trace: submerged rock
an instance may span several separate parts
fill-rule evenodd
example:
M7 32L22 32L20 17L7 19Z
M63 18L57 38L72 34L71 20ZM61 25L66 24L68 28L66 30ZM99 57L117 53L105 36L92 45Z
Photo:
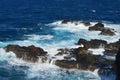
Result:
M70 22L72 23L74 21L70 20L64 20L60 23L64 24L68 24L66 23Z
M22 47L18 45L9 45L5 47L6 52L12 51L13 52L16 54L17 58L22 58L22 59L27 61L34 62L38 61L38 60L40 56L44 56L47 55L47 52L42 49L43 48L36 47L33 45L26 47L24 46Z

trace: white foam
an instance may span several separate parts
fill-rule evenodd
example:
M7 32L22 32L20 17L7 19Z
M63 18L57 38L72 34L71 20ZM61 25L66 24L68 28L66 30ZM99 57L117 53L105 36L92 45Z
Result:
M2 48L0 48L0 60L2 61L6 60L4 61L10 61L16 58L16 55L12 52L7 52Z
M55 30L67 30L71 32L79 32L79 30L83 29L81 30L86 29L87 29L89 28L82 23L78 21L78 22L71 22L73 23L69 22L66 24L62 24L62 21L56 21L58 22L54 22L48 25L57 26L57 27L52 28ZM75 24L77 23L77 25Z
M96 49L89 48L88 50L92 51L92 54L97 55L104 55L103 52L105 51L104 48L100 48Z
M26 35L24 36L28 37L29 40L49 40L53 38L53 36L48 34L49 35L40 35L32 34L30 35Z
M105 27L111 28L115 30L116 31L115 34L117 35L111 36L98 35L100 34L100 31L89 31L88 29L89 27L84 26L86 25L82 25L84 24L80 22L82 21L78 21L78 23L77 21L78 25L75 25L76 22L70 22L66 24L62 24L62 21L57 21L55 22L54 22L48 25L54 26L53 29L56 30L66 30L75 34L75 36L78 36L79 38L83 38L88 40L93 39L100 39L105 40L109 43L118 41L120 37L120 27L119 26L120 24L116 24L104 23ZM95 25L97 22L91 22L91 26Z
M115 61L116 59L116 57L115 56L111 56L105 55L104 58L106 58L108 60Z

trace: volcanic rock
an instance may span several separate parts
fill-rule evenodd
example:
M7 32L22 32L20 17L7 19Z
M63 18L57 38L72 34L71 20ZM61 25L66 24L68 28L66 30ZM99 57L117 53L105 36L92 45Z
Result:
M88 41L84 39L79 39L78 44L78 45L82 45L81 44L85 46L83 47L87 49L90 48L96 48L103 47L108 44L107 43L107 42L103 40L93 39L90 41Z
M47 54L48 53L41 48L37 47L36 47L33 45L26 47L24 46L22 47L18 45L9 45L5 47L6 52L12 51L13 52L16 54L17 58L22 58L22 59L27 61L34 62L38 61L39 57L42 56L46 56Z
M89 27L89 31L102 31L104 28L104 24L100 23L96 23L98 24L93 25L95 26Z
M101 35L111 36L115 35L115 32L113 30L109 29L103 29L100 34Z

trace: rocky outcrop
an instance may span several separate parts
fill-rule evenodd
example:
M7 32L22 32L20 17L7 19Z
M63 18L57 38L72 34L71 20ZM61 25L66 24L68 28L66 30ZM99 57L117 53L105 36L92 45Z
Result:
M105 28L104 25L105 24L99 23L95 24L94 26L90 27L89 26L89 31L101 31Z
M107 55L105 54L112 56L116 55L119 49L120 43L120 38L119 40L113 43L110 43L105 46L105 49L104 54Z
M75 57L75 60L67 59L64 58L63 60L57 60L55 61L55 65L56 65L63 68L72 69L76 69L87 70L94 71L95 69L99 69L99 74L106 75L104 74L108 74L108 75L112 73L114 74L116 68L114 62L114 60L107 59L105 56L115 56L118 50L118 46L120 46L120 40L116 42L112 43L109 43L109 45L106 41L102 40L95 39L88 41L84 39L80 39L78 42L79 45L82 45L80 44L84 45L84 47L80 47L76 49L72 49L72 53L70 49L61 49L59 53L60 55L67 54L66 56L67 58L68 53L70 56L71 54L74 59ZM101 47L99 46L104 47L105 50L104 55L96 55L92 54L92 51L89 51L89 48L98 48Z
M108 44L107 41L103 40L95 39L91 39L93 40L88 41L84 39L79 39L78 43L76 44L81 45L81 44L85 46L83 47L87 49L90 48L98 48L102 47L105 48L106 52L107 53L111 52L114 53L114 51L116 55L116 51L117 52L120 45L120 38L118 41L111 43Z
M48 53L41 48L37 47L36 47L32 45L27 47L24 46L22 47L18 45L9 45L5 47L6 52L12 51L13 52L16 54L17 58L22 58L24 60L34 62L38 61L39 57L42 56L46 56L47 54Z
M100 34L101 35L111 36L115 35L115 31L111 29L103 29Z
M120 45L119 48L118 52L116 56L116 61L115 62L116 66L117 70L116 68L116 73L117 75L116 80L120 80Z
M111 36L115 35L115 33L114 29L107 28L103 25L105 24L99 23L98 23L93 26L89 27L89 31L101 31L99 35Z
M84 46L86 49L91 48L98 48L102 46L105 47L103 46L107 45L107 42L103 40L93 39L90 41L88 41L84 39L79 39L78 44L78 45L82 45L80 44L84 45Z
M102 57L104 56L98 55L93 55L92 52L87 49L83 47L78 47L80 48L74 49L74 54L73 52L74 56L73 57L77 60L67 60L65 59L61 60L57 60L55 61L55 65L56 65L63 68L72 69L76 69L87 70L94 71L94 70L99 68L99 70L100 68L99 73L103 74L102 73L106 72L106 70L112 70L113 72L114 68L114 62L109 60L107 60L104 58ZM111 66L113 67L108 67Z

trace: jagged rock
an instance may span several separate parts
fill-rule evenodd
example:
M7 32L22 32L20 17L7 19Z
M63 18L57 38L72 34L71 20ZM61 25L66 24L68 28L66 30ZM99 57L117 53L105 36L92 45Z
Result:
M38 61L39 57L38 59L39 56L43 56L47 55L47 52L42 49L43 48L36 47L32 45L27 47L24 46L22 47L18 45L9 45L5 47L6 52L12 51L13 52L16 54L17 58L22 58L24 60L34 62Z
M107 45L107 41L103 40L93 39L89 42L91 46L91 48L94 48L105 47L103 46Z
M111 56L115 56L117 54L118 50L114 49L105 49L105 51L103 53L106 55Z
M113 30L109 29L103 29L100 34L101 35L111 36L115 35L115 32Z
M73 53L76 59L76 60L65 59L63 60L57 60L55 61L55 65L56 65L63 68L71 69L75 68L73 69L89 70L93 71L98 68L100 69L99 72L101 73L106 71L106 69L112 70L113 68L114 67L110 68L107 66L111 66L109 65L113 66L114 62L109 60L107 60L104 58L102 57L104 56L98 55L93 55L92 52L87 49L83 47L78 47L80 48L75 49L74 53ZM70 54L69 52L68 54Z
M98 24L93 25L95 26L89 27L89 31L101 31L99 35L111 36L115 35L115 33L114 29L112 29L104 27L104 24L100 23L96 23Z
M64 20L60 23L64 24L68 24L66 23L70 22L72 23L74 21L68 20Z
M80 45L84 45L84 48L89 49L87 48L91 48L90 47L89 41L88 41L84 39L79 39L78 43L76 44Z
M82 45L81 44L85 46L83 47L87 49L90 48L98 48L102 46L103 48L106 44L107 46L107 42L103 40L93 39L90 41L88 41L84 39L79 39L78 44L78 45Z
M116 76L117 74L116 80L120 80L120 45L119 48L118 52L116 56L116 61L115 62L117 70L116 71Z
M113 50L118 50L118 49L120 45L120 38L119 40L113 43L110 43L104 47L107 49L111 49L109 50L115 49Z
M93 25L95 26L89 27L89 31L102 31L104 28L104 24L100 23L96 23L98 24Z

